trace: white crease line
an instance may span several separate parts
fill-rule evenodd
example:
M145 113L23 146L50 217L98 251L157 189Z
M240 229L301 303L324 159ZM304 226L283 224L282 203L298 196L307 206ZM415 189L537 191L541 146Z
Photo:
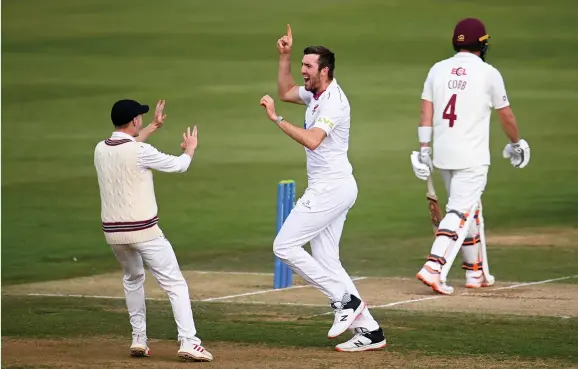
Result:
M239 294L224 296L209 298L198 300L192 300L190 301L202 302L221 301L234 298L262 294L272 292L279 292L296 289L313 287L310 285L301 285L278 289L273 289L263 290ZM55 294L29 293L28 296L60 297L81 298L90 298L113 299L123 299L126 297L91 295L69 294ZM327 305L311 304L290 303L293 305L304 306L325 306ZM352 280L355 281L366 279L368 277L353 277ZM165 299L155 298L147 298L147 300L158 301L165 301Z
M446 296L438 295L436 296L431 296L422 298L407 300L394 302L382 305L370 306L369 305L370 310L372 308L383 308L388 307L410 303L423 301L441 298Z
M488 292L509 289L513 289L526 286L536 285L548 283L567 279L578 278L578 275L569 276L545 280L534 282L530 282L520 283L512 285L489 289ZM390 307L400 305L424 301L428 300L432 300L452 296L444 295L436 295L422 298L399 301L381 305L372 306L368 306L369 309L382 308ZM313 315L309 318L333 314L333 312L332 311L324 313ZM472 293L468 292L463 292L457 296L466 296ZM483 295L483 292L479 291L481 292L476 293L477 296Z
M282 291L295 289L306 288L311 287L308 285L301 285L297 286L293 286L285 288L279 289L273 289L263 290L245 293L225 296L209 298L199 300L205 302L213 301L230 299L232 298L248 296L262 294L272 292Z
M435 296L431 296L423 298L408 300L394 302L382 305L370 306L369 304L368 307L369 309L382 308L394 306L409 303L422 301L436 299L441 298L446 296L437 295ZM310 318L321 316L329 315L333 314L333 310L328 312L319 314L312 315Z
M569 276L551 279L534 282L530 282L520 283L508 286L499 287L477 292L475 295L483 295L483 292L488 291L486 292L495 291L509 289L513 289L521 287L542 284L568 279L574 278L578 278L578 275ZM429 297L395 302L387 304L374 306L369 308L381 308L411 303L440 298L446 297L450 297L452 296L438 295ZM471 292L463 292L457 296L466 296L471 294Z
M224 301L224 299L228 299L236 297L259 294L270 292L309 287L309 285L297 286L281 289L274 289L252 292L244 294L235 295L197 300L190 300L194 302L206 302L217 301L225 303L251 304L274 305L312 306L323 307L327 305L300 303L278 303L256 302L250 302ZM117 296L86 295L74 294L62 294L40 293L28 293L27 296L54 297L77 298L113 299L125 299L125 297ZM543 284L567 279L578 278L578 274L569 276L539 281L522 283L490 289L486 291L494 291L517 288L527 286ZM370 309L377 308L382 308L435 299L452 296L439 295L416 299L399 301L377 306L369 306ZM160 301L166 301L169 299L157 298L149 298L145 300ZM311 316L310 318L318 316L329 315L333 313L333 311L325 313ZM356 277L351 280L361 280L366 279L369 277ZM468 295L468 292L464 292L458 296ZM475 293L479 296L481 294Z
M280 292L288 290L292 290L296 289L313 287L310 285L301 285L297 286L293 286L285 288L279 289L273 289L263 290L245 293L225 296L210 298L200 300L204 302L221 300L230 299L232 298L248 296L262 294L273 292ZM366 279L368 277L355 277L351 279L354 281Z
M40 293L29 293L25 296L48 297L77 298L109 299L118 300L123 300L126 298L123 296L114 296L92 295L68 294ZM324 304L300 303L288 302L273 303L258 301L241 302L233 301L219 301L219 303L232 303L254 305L279 305L302 306L321 307L325 307L328 305ZM169 298L154 298L148 297L144 300L157 301L169 301ZM191 299L190 302L211 302L209 301L199 300ZM8 296L19 296L17 295L5 295Z
M578 278L578 275L573 275L569 276L552 279L544 280L543 281L531 282L521 283L509 286L500 287L491 289L488 291L493 291L509 289L533 285L543 284L551 282L569 279L576 278Z
M114 296L92 295L70 294L41 293L28 293L27 296L51 297L55 297L76 298L84 298L105 299L125 299L125 296ZM151 298L149 297L145 300L159 301L163 301L166 299L156 298Z

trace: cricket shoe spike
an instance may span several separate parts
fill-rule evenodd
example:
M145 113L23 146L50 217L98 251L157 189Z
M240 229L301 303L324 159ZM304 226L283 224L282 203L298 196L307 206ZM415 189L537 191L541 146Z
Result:
M207 362L212 361L213 357L211 353L207 351L204 347L194 341L189 339L183 338L181 340L181 344L180 348L177 353L177 355L180 359L184 361Z
M332 339L340 335L347 330L358 316L362 313L366 306L364 302L354 295L349 294L345 294L342 300L331 303L331 307L335 310L335 318L332 326L328 333L328 338Z
M149 357L150 355L150 350L147 344L147 340L146 336L141 335L137 335L132 338L134 339L133 340L130 349L130 355L133 357Z
M453 287L441 282L440 277L440 272L433 269L429 265L424 265L424 267L417 273L416 277L425 284L430 287L436 292L440 294L447 295L453 295L454 291Z
M492 287L495 283L495 279L491 278L490 280L486 278L481 271L476 272L466 271L466 280L465 287L475 289L473 288Z
M370 331L365 328L355 328L356 334L349 340L336 346L336 350L340 352L358 352L383 349L387 345L383 330L380 328L374 331Z

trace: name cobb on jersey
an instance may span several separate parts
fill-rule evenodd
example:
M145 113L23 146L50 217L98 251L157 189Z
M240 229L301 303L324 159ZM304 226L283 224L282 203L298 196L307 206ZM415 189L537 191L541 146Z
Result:
M466 88L467 82L462 80L449 80L447 85L448 89L453 90L463 90Z
M448 89L453 90L463 90L466 88L467 82L460 79L461 80L453 79L449 79L447 85ZM455 68L455 67L451 69L451 74L459 77L463 76L467 76L466 68L460 67Z

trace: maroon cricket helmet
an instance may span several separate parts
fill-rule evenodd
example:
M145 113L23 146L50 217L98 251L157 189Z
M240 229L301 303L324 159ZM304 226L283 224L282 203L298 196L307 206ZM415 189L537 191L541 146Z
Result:
M462 49L470 51L480 51L480 56L484 61L488 46L488 41L490 37L486 31L484 24L478 18L466 18L457 23L454 29L452 40L453 47L456 52Z

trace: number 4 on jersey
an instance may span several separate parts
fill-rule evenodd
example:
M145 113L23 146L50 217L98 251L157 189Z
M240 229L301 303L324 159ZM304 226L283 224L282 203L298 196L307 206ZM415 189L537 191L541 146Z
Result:
M454 123L457 119L457 115L455 113L455 109L457 94L453 94L450 98L443 112L442 118L445 119L449 120L449 127L453 127Z

